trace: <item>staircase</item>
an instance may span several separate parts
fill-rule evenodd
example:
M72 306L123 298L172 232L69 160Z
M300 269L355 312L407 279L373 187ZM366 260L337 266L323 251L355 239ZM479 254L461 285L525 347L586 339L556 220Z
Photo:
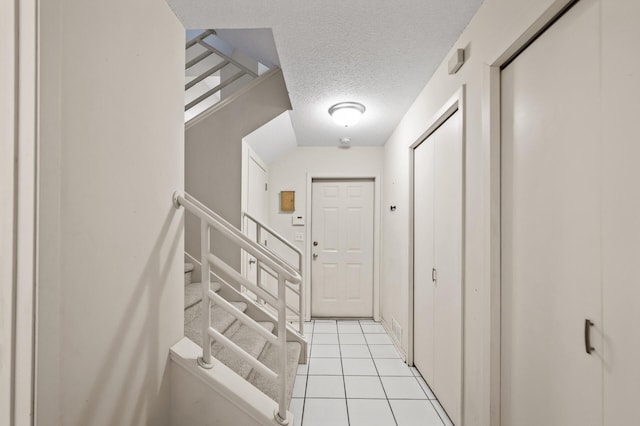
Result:
M199 262L200 282L193 282L185 276L184 318L185 338L172 348L172 359L206 382L219 394L234 393L228 399L244 412L257 411L269 404L253 396L245 384L250 385L273 404L272 415L266 418L263 409L257 424L289 424L291 414L287 410L291 397L298 364L306 362L307 344L303 332L302 300L301 252L265 225L247 216L259 229L258 235L268 234L293 248L298 256L298 265L294 266L262 244L252 239L188 194L175 193L173 199L176 208L181 208L200 219L201 231L201 254ZM213 253L211 245L211 231L216 231L216 236L227 239L255 259L259 269L277 282L275 290L258 282L253 283ZM299 325L297 329L288 321L294 316ZM197 364L189 361L198 350ZM218 419L213 419L215 424L228 424ZM185 265L185 272L192 270L192 265Z
M186 43L185 126L185 188L199 198L177 192L173 198L175 208L185 208L185 253L189 263L185 265L184 312L184 338L171 348L171 359L176 367L172 369L172 402L177 406L171 411L180 414L173 424L268 425L290 424L291 414L288 409L298 364L306 363L307 345L303 330L302 252L266 226L240 210L240 205L230 195L238 182L229 180L241 167L241 141L243 137L291 107L282 72L279 68L268 69L240 52L226 50L214 30L205 30ZM277 239L298 258L294 266L286 261L291 253L279 255L266 246L265 238L249 239L248 227L255 227L255 235ZM241 256L255 259L258 276L246 277L241 274L237 262ZM234 225L212 210L223 212ZM297 329L290 322L298 322Z
M186 42L185 49L186 62L185 67L186 76L185 87L185 123L189 121L206 111L243 86L260 76L261 73L269 69L256 61L251 60L252 65L245 65L239 60L233 58L232 52L223 52L220 43L226 43L218 38L215 30L208 28Z
M217 330L252 356L272 370L277 370L278 348L268 343L266 339L245 325L241 324L235 317L214 304L211 314L211 327ZM236 356L234 352L215 342L212 345L212 356L221 362L275 401L278 397L278 388L272 382L255 370L248 364ZM185 308L184 312L185 324L185 336L202 347L202 333L201 320L202 288L201 283L185 284ZM296 374L302 346L299 342L287 342L287 383L293 383ZM274 332L275 324L270 321L256 321L259 325L269 332ZM248 303L240 302L230 302L234 307L243 313L247 311ZM222 286L218 283L212 283L210 288L217 294ZM291 398L293 389L290 385L287 390L287 405Z

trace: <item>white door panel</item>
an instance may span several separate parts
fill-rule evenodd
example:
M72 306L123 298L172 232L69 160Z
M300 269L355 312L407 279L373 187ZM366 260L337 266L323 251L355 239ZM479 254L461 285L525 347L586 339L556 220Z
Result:
M599 107L600 68L599 37L599 3L594 0L582 0L522 53L502 73L502 375L502 423L506 425L530 426L545 425L602 425L602 376L600 331L602 326L601 293L602 288L601 243L601 157ZM596 352L590 356L585 352L584 323L587 317L596 323L592 335Z
M267 185L268 179L268 172L254 156L250 151L248 162L248 189L247 212L263 223L267 223L268 211L268 189ZM247 254L246 274L248 279L253 283L257 283L258 277L257 261L254 257ZM262 283L268 286L272 292L277 289L277 285L270 281L269 277L266 273L262 272L260 278ZM250 221L247 224L247 235L256 242L257 234L257 230L254 223Z
M326 317L372 317L373 310L373 180L348 180L346 181L314 181L312 185L312 241L317 242L317 246L311 245L312 256L312 315Z
M435 288L434 319L434 375L433 386L439 400L455 424L459 424L461 411L462 353L462 251L462 169L461 112L456 112L438 129L435 147L434 236L435 245L434 256L437 275Z
M461 113L456 111L424 141L414 149L414 359L414 363L425 378L454 423L458 424L461 417L462 369L462 192L462 146Z
M432 280L432 272L434 265L434 182L435 175L434 152L434 141L437 136L434 132L429 139L418 146L414 152L414 299L414 363L428 383L433 383L434 377L434 286Z

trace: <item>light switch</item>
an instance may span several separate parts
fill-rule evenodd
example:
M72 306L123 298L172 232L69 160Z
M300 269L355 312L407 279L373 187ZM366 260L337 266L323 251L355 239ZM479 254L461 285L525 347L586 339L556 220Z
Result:
M297 232L295 235L295 241L303 241L304 239L304 234L301 232Z
M293 215L292 218L292 226L304 226L304 220L303 216L299 215Z

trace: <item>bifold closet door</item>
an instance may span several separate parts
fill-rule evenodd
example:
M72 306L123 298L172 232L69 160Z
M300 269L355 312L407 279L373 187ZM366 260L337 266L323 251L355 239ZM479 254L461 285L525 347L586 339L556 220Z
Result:
M502 425L522 426L601 425L603 409L602 362L602 259L601 238L602 176L600 112L600 11L597 0L581 0L507 66L501 74L502 140L502 210L501 395ZM596 351L590 354L586 352L587 337ZM593 327L587 327L586 319L593 321Z
M462 312L463 303L462 268L462 175L462 146L461 113L456 111L437 131L438 135L435 147L434 236L434 255L436 272L434 306L434 386L439 400L455 424L460 424L461 417L462 385Z
M429 384L454 423L459 424L461 415L462 367L462 148L461 113L457 110L434 132L414 150L414 363Z
M433 385L434 377L434 288L432 278L432 273L434 266L434 183L435 173L434 152L435 140L433 136L420 144L414 151L414 363L425 379Z
M640 2L636 1L603 2L603 92L602 96L603 144L603 239L603 316L606 337L605 348L604 394L605 398L604 417L606 426L640 424L640 413L640 333L638 329L640 322L640 226L640 139L638 135L638 114L640 108L640 61L637 44L640 39Z

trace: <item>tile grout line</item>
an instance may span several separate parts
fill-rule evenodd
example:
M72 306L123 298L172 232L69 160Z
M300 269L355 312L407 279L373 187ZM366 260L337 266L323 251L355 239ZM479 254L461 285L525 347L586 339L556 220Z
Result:
M395 424L397 426L398 424L395 414L391 405L385 388L383 383L376 363L368 343L365 336L365 342L368 350L371 356L372 362L376 371L378 379L382 388L384 394ZM362 329L362 325L359 321L358 323L364 335L364 330Z
M438 417L441 421L443 425L444 426L445 426L445 422L444 420L437 409L432 400L429 400L434 410L438 416Z
M443 412L445 408L443 408L426 380L422 375L416 368L416 370L420 376L424 381L426 385L429 389L431 393L434 397L433 400L430 396L421 386L417 376L413 370L412 373L418 384L422 390L426 395L433 408L444 426L447 424L447 423L438 410L433 401L435 401L442 407ZM449 418L449 423L452 423ZM445 415L448 417L445 411Z
M309 343L309 348L307 356L307 370L305 376L305 388L303 396L303 404L300 421L300 425L303 426L305 408L306 406L306 402L307 396L306 398L308 384L309 374L309 370L311 363L311 353L313 345L313 338L315 326L315 322L313 319L311 322L312 326L311 333L311 339Z
M344 398L347 416L347 424L350 426L350 422L348 402L347 398L346 383L344 372L344 369L342 357L342 351L340 341L340 335L338 326L338 322L336 320L336 329L338 344L338 349L340 357L340 362L342 374L343 387L344 391L345 398Z
M355 325L359 327L361 333L343 333L346 334L362 334L364 341L364 345L370 357L361 357L352 359L371 359L375 369L376 375L362 374L355 374L354 377L378 377L378 381L383 389L384 398L353 398L372 401L381 401L386 400L396 426L398 425L398 421L385 388L377 365L376 360L381 359L390 360L399 358L395 357L374 358L372 351L371 345L380 345L383 343L374 343L370 344L365 335L363 325L359 320L355 320ZM416 383L426 397L441 422L441 425L452 424L445 412L442 415L437 408L436 403L441 406L434 393L432 400L428 391L422 387L419 378L422 377L416 369L410 369L411 375L392 375L384 377L393 377L402 378L413 377ZM344 355L342 349L342 341L338 321L335 321L337 343L340 362L341 375L325 374L319 376L327 376L342 377L343 383L344 400L347 418L347 426L351 425L348 401L349 400L346 387L346 379L344 365ZM316 322L312 319L312 336L309 348L309 357L305 380L305 388L303 398L303 405L301 415L301 424L303 424L306 412L308 395L308 383L310 378L311 354L313 347L317 346L314 339ZM398 400L407 401L424 401L424 399L416 398L398 398ZM340 397L333 398L329 397L319 397L314 399L330 400L343 399ZM332 357L318 357L321 359L329 359ZM385 333L368 333L371 334L389 334ZM430 387L427 382L426 386L430 391ZM447 416L447 419L442 417Z

